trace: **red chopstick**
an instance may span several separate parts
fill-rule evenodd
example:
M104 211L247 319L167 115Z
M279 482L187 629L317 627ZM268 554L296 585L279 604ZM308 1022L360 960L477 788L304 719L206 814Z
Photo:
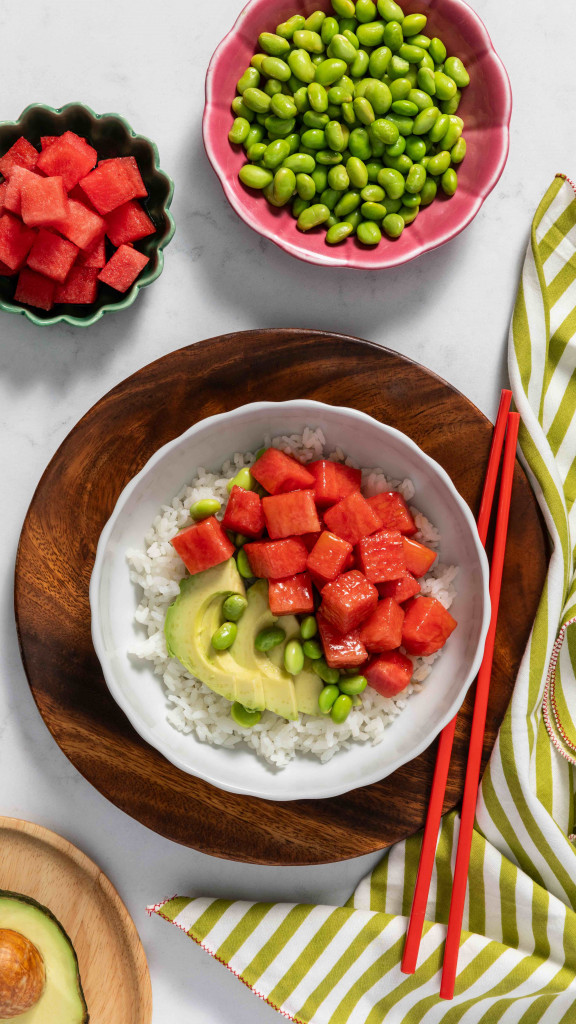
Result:
M486 642L484 656L478 677L462 808L460 827L444 958L440 995L444 999L453 999L457 969L462 923L466 894L470 854L480 773L488 701L492 669L499 603L510 509L520 416L516 413L509 413L503 464L490 582L490 594L492 606L491 620Z
M416 969L435 857L437 839L442 813L457 716L441 731L430 798L411 913L401 967L403 973L412 974ZM493 503L497 478L506 429L507 418L512 398L511 390L502 390L492 442L478 519L478 530L481 542L485 545Z

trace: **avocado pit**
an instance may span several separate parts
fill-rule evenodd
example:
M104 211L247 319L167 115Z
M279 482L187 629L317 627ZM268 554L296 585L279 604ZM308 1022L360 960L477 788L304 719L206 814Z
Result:
M0 929L0 1019L16 1018L30 1009L38 1002L44 990L46 979L44 960L38 949L30 940L20 933L11 929Z

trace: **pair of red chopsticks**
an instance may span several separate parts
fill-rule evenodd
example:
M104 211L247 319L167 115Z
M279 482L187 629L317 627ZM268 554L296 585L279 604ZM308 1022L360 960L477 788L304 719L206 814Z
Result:
M509 412L512 396L510 391L503 389L494 433L477 526L481 542L485 547L503 446L504 452L495 537L490 578L491 618L482 662L478 677L468 757L457 851L440 992L442 998L452 1000L454 993L476 804L479 781L501 585L520 417L517 413ZM412 908L401 967L405 974L415 973L434 862L456 722L456 717L444 728L440 738Z

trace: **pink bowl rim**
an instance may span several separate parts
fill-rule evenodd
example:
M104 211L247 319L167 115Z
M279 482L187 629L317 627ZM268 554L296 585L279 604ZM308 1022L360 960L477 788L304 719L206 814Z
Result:
M503 100L502 119L498 122L500 145L499 158L493 173L480 193L470 197L470 204L460 221L420 246L419 251L395 256L393 247L382 247L382 257L376 258L381 247L369 251L372 258L369 263L363 261L363 251L349 249L347 255L340 257L332 251L329 258L315 252L305 250L287 237L278 236L268 225L254 223L232 190L226 170L221 164L213 148L208 127L213 114L216 100L214 82L220 59L229 41L238 35L247 10L263 0L249 0L240 12L234 24L215 50L209 64L205 82L205 105L202 122L203 145L207 156L219 180L228 202L248 227L297 259L323 267L368 270L381 270L403 265L441 246L461 233L477 215L486 199L498 183L507 162L510 146L510 125L512 113L512 92L510 80L503 62L496 51L484 21L465 0L450 0L451 5L461 9L466 18L474 23L484 43L486 53L501 86ZM432 7L439 1L432 0Z

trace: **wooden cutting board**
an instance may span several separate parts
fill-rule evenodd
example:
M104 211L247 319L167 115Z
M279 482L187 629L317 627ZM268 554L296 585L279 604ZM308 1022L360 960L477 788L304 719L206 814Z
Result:
M423 827L435 756L435 745L382 782L331 800L272 803L225 793L174 768L136 734L108 692L91 641L88 590L98 537L122 490L157 449L203 418L254 401L305 398L357 408L406 433L444 467L475 514L478 508L492 433L491 423L463 395L429 371L394 352L361 340L319 332L280 329L245 332L214 338L163 356L117 386L91 409L66 438L41 478L25 521L18 550L15 587L16 618L24 667L37 705L54 738L78 770L107 798L148 827L175 841L216 856L263 864L316 864L344 859L380 850ZM488 756L507 705L545 579L548 545L537 505L522 468L517 463L484 753ZM473 702L470 693L459 717L445 808L453 808L461 798Z
M146 957L132 919L110 881L89 858L65 839L37 825L16 819L0 817L0 888L28 896L47 907L59 921L73 943L78 958L79 970L91 1024L150 1024L152 1017L152 993Z

